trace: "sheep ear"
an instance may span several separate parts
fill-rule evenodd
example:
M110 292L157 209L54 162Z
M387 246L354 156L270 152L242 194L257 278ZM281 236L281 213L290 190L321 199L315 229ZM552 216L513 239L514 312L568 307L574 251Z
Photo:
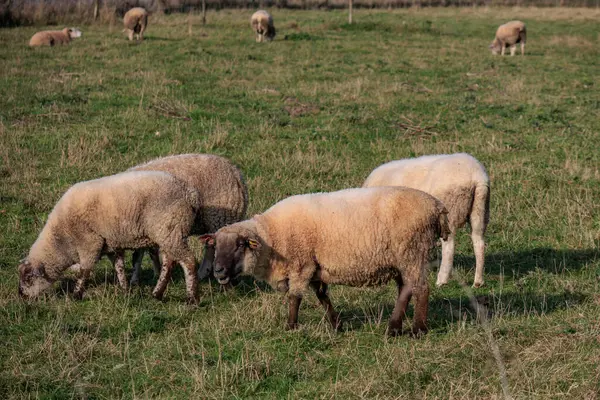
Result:
M205 243L205 245L210 246L214 246L216 240L214 234L206 234L199 236L199 238L198 238L200 241Z
M248 242L248 247L253 250L256 250L260 248L260 243L256 240L252 239L248 239L247 244Z

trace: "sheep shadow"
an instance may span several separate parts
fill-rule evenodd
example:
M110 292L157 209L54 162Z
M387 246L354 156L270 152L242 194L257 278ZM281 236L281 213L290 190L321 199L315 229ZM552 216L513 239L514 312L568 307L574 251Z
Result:
M498 315L507 316L544 315L584 303L591 297L583 293L566 291L561 293L548 295L544 294L523 292L504 293L500 298L494 298L487 296L477 296L476 309L466 296L448 298L438 297L429 301L428 328L432 331L439 333L447 333L454 324L467 324L480 323L484 316L492 320ZM352 308L336 307L343 322L343 330L348 331L360 330L365 326L379 324L387 324L393 312L394 304L390 303L375 305L362 308ZM407 318L412 321L413 311L413 304L411 303L407 312Z
M532 271L539 269L549 273L559 274L567 271L577 271L594 262L600 262L600 249L596 248L580 250L575 250L567 249L559 250L546 247L522 251L486 254L485 274L492 275L502 275L516 279L528 274ZM464 270L468 268L474 269L476 259L472 256L455 255L455 268Z

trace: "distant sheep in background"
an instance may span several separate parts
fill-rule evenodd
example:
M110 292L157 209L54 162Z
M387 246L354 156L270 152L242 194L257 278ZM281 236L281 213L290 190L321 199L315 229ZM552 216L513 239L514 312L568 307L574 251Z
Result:
M442 201L448 210L451 233L447 240L442 242L442 258L436 285L440 286L447 283L453 266L455 232L469 221L471 226L471 234L476 261L476 268L473 286L478 288L484 284L483 274L484 266L484 234L489 221L490 182L484 167L471 155L464 153L445 155L431 155L389 162L373 170L362 187L387 186L404 186L425 191Z
M268 12L263 10L259 10L252 15L251 20L251 25L256 34L256 42L271 41L275 38L276 32L274 25L272 16Z
M71 39L78 38L82 36L82 32L76 28L64 28L63 30L57 31L41 31L34 34L30 40L29 46L33 47L44 46L50 46L66 44L70 43Z
M495 39L489 47L494 55L497 55L499 51L504 56L506 47L510 47L511 56L514 56L516 52L516 46L519 42L521 45L521 53L524 57L524 51L526 40L526 27L524 23L520 21L511 21L502 25L497 29Z
M130 41L134 40L134 34L137 34L137 40L143 40L143 35L148 23L148 12L144 8L136 7L129 10L124 16L124 27Z

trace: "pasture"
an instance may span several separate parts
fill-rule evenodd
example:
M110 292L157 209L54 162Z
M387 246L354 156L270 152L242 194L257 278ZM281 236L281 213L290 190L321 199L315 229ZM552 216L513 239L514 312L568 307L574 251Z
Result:
M27 44L32 34L43 27L0 29L0 398L502 398L501 370L506 370L506 390L515 398L599 398L600 388L600 44L598 9L449 8L390 11L354 11L354 25L348 25L345 11L273 11L278 36L270 44L255 43L249 24L250 10L209 12L205 27L196 15L151 16L144 43L128 43L120 24L79 26L84 36L65 47L30 49ZM470 152L486 166L491 179L491 220L486 237L486 286L473 290L476 300L487 307L490 331L486 331L460 282L473 282L474 258L467 228L457 236L454 280L442 289L434 286L436 271L431 271L429 334L420 339L384 336L396 293L395 285L378 288L331 287L331 300L344 321L344 331L333 333L314 294L308 293L300 311L300 330L284 331L287 308L283 295L246 278L234 290L223 291L216 282L201 282L198 306L186 306L182 272L178 268L162 303L149 296L155 280L147 258L140 287L124 295L115 283L115 273L105 259L98 265L82 302L69 297L70 279L66 279L43 299L26 303L18 297L16 267L36 238L54 204L72 183L118 172L158 156L191 152L215 153L232 159L245 172L250 194L250 216L290 195L360 186L373 167L390 160L429 153ZM527 22L528 38L525 57L493 57L487 49L498 25L517 18ZM499 349L501 364L491 351L494 345Z

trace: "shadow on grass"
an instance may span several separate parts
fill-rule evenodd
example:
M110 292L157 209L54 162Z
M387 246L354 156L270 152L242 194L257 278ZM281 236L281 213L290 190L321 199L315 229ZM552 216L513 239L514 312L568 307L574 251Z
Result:
M500 298L491 298L487 296L477 296L478 304L485 306L488 319L494 319L496 315L509 316L541 315L548 314L584 303L590 296L579 292L564 292L556 294L522 293L517 293L504 293ZM465 294L465 297L447 298L437 298L429 301L428 329L441 333L447 332L452 324L462 322L469 324L478 320L477 310L473 308ZM365 325L380 323L387 324L394 308L393 299L389 303L371 307L367 309L345 309L338 307L344 325L343 329L349 331L361 329ZM412 321L413 307L412 302L406 316Z
M537 269L550 273L558 274L567 271L574 271L579 270L589 264L595 262L600 262L600 249L570 250L558 250L545 247L523 251L509 252L486 254L485 274L498 275L503 274L509 278L512 276L516 279ZM464 267L474 269L475 264L475 260L473 256L465 256L455 255L455 265L459 268Z

